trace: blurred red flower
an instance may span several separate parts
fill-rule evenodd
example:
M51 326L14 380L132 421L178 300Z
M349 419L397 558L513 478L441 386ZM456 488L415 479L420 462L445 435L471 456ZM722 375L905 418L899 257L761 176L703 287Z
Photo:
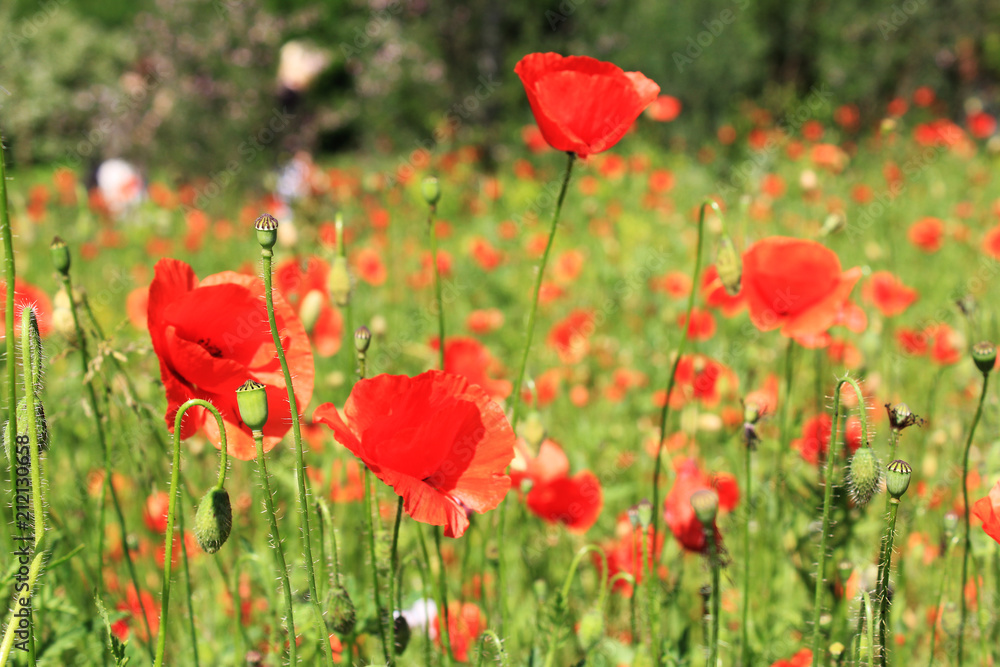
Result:
M710 339L714 336L716 329L715 319L710 312L694 307L691 313L691 322L686 328L686 335L689 340L705 341ZM683 313L678 316L678 327L685 328L687 314Z
M647 114L651 119L661 122L669 122L677 118L680 114L682 110L682 104L680 100L670 95L659 95L650 105L647 110Z
M972 506L971 513L983 522L983 530L992 538L1000 544L1000 482L997 482L987 496L976 501Z
M809 667L812 663L813 655L811 649L802 649L789 659L787 660L779 660L771 664L771 667Z
M52 325L51 321L53 309L52 303L46 293L39 288L15 277L14 304L14 319L15 337L20 340L20 331L21 311L26 306L34 306L40 335L44 337L51 331ZM7 291L5 283L0 283L0 318L5 313ZM3 338L3 332L0 332L0 338Z
M122 641L127 640L133 625L140 641L148 641L145 624L141 619L144 610L152 634L157 635L159 628L159 607L155 603L152 596L146 591L137 594L134 586L130 585L127 591L126 600L119 603L116 608L127 613L125 617L112 624L111 631Z
M616 540L604 543L602 547L608 560L608 579L612 578L621 571L632 575L637 583L641 583L647 575L649 569L655 566L659 577L666 577L666 568L662 565L658 565L664 541L663 531L659 532L654 546L651 526L644 531L640 526L633 526L627 516L623 515L619 520L616 527ZM630 598L633 593L633 585L626 580L618 579L612 589ZM595 557L595 562L600 563L600 559ZM647 556L643 564L643 553ZM645 544L642 543L645 531Z
M207 277L199 283L191 267L178 259L163 259L156 263L154 277L149 290L148 325L154 351L158 357L168 403L165 419L171 433L178 408L188 399L199 398L209 401L220 411L224 421L230 454L242 460L254 459L256 452L250 429L242 423L237 407L235 390L251 377L266 386L270 416L263 430L265 451L271 450L290 428L291 418L285 383L269 328L262 282L259 278L228 271ZM283 339L283 349L292 375L296 380L295 391L299 406L306 406L312 397L314 370L311 346L301 323L279 293L274 293L275 318ZM217 448L220 440L217 423L205 409L195 407L185 413L180 438L188 438L201 428Z
M942 220L932 217L926 217L912 224L908 232L908 238L913 245L927 253L933 253L937 251L941 248L944 229L944 224Z
M444 370L449 373L459 375L467 379L471 384L481 386L493 400L503 400L511 393L512 385L510 381L502 379L494 379L489 376L496 372L503 372L503 366L482 343L472 337L454 337L446 339L444 359ZM436 336L431 342L431 348L437 350L441 347Z
M316 257L300 259L291 258L278 264L274 271L274 286L304 322L320 357L334 356L340 349L343 332L343 318L339 310L330 300L327 285L327 278L330 268L324 261ZM310 313L302 311L304 306L309 310L316 310Z
M625 72L615 65L584 56L564 57L555 53L532 53L521 59L514 70L522 81L535 119L544 138L554 149L575 153L581 158L610 149L622 138L642 111L656 98L661 90L657 84L638 72Z
M783 335L791 337L822 333L835 323L862 271L858 266L842 273L839 259L835 253L818 242L784 237L769 237L753 244L744 252L741 296L745 299L749 307L751 321L759 330L766 331L780 327Z
M482 611L474 603L462 603L458 601L451 601L448 606L448 628L452 654L455 660L459 662L468 662L472 650L476 645L480 636L487 627L486 619ZM436 644L441 648L440 621L442 614L438 612L433 621L432 636Z
M525 500L529 510L547 522L564 524L571 532L580 533L586 532L597 520L603 506L603 492L598 478L590 470L583 470L572 476L569 475L569 459L556 441L545 439L541 445L537 456L532 458L526 450L524 442L520 441L516 449L516 457L511 466L512 484L519 489L524 480L530 480L532 484Z
M811 418L804 423L801 437L793 440L791 444L792 448L800 452L804 460L812 464L817 464L821 457L825 458L828 451L832 428L832 418L825 413ZM852 416L847 421L845 442L847 446L847 456L852 455L861 445L862 436L860 421L856 416ZM839 437L845 437L844 433L840 430Z
M147 527L154 532L162 534L166 532L169 503L169 494L164 491L157 491L148 496L145 503L143 515L144 521Z
M664 502L664 519L681 546L687 550L702 553L707 545L702 524L697 518L690 502L691 495L700 490L714 490L719 495L719 509L726 511L732 510L739 502L739 490L735 477L727 473L711 475L702 471L695 459L686 459L677 466L675 482ZM717 546L721 552L722 545L721 536L716 527L715 536Z
M336 440L357 456L377 477L390 486L404 499L404 509L414 520L433 525L445 525L447 537L460 537L469 526L468 511L483 513L496 507L510 488L510 478L503 472L513 457L514 434L502 410L481 388L454 374L431 370L412 378L400 375L381 375L357 382L345 404L343 419L333 404L327 402L316 409L313 419L330 427Z
M594 316L590 311L577 309L573 311L565 318L553 326L547 337L547 343L557 351L561 361L565 364L571 364L581 361L589 351L589 337L595 331Z
M919 297L917 291L908 287L897 277L888 271L877 271L870 276L863 289L863 296L866 301L873 304L884 316L889 317L901 314Z

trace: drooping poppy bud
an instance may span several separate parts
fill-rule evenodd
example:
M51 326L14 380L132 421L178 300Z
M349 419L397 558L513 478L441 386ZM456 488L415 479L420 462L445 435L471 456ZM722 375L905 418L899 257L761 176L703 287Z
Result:
M735 296L739 294L741 287L742 268L740 256L728 234L724 234L720 240L715 265L718 276L729 296Z
M851 460L848 476L848 485L851 496L857 506L865 506L878 491L881 478L881 469L879 460L870 446L862 446L855 453Z
M356 611L352 601L347 591L342 585L338 585L334 589L330 603L329 610L329 616L332 629L340 635L349 635L354 629L356 622Z
M194 525L194 533L198 543L202 550L210 554L216 553L227 540L230 534L232 526L232 511L229 493L223 488L214 488L206 494L198 505Z

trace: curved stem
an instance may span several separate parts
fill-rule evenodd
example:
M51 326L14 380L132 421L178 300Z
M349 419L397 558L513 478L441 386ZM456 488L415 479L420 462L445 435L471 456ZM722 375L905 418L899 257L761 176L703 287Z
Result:
M261 431L253 431L254 442L255 440L259 477L264 491L266 512L270 525L271 536L274 542L274 556L278 567L284 595L289 636L289 653L291 665L297 665L297 639L294 622L292 595L288 572L275 513L273 499L266 464L266 460L263 448L263 435ZM326 644L330 645L327 639Z
M525 343L518 371L511 395L511 427L516 435L519 415L521 407L521 391L532 342L540 292L548 259L555 236L558 222L576 157L574 153L568 151L566 165L560 189L551 221L548 239L538 270L534 287L531 309L529 313ZM503 550L505 529L507 504L505 500L500 503L498 519L497 540L498 551L497 556L497 584L499 592L498 601L500 612L499 631L503 632L507 624L507 600L509 596L506 589L506 561Z
M844 384L850 384L858 398L859 417L861 422L863 446L867 446L868 440L867 418L864 397L857 382L848 376L838 382L834 396L832 428L824 474L824 498L819 551L817 562L817 573L815 587L813 625L813 651L812 666L817 667L824 652L822 646L822 634L820 626L823 588L825 580L825 571L833 485L833 470L839 453L840 395Z
M659 422L659 436L654 467L653 480L652 545L657 543L659 516L662 510L659 505L659 491L662 463L662 454L666 433L667 422L670 410L670 396L674 389L678 367L685 351L688 339L687 331L691 324L691 315L693 310L695 295L698 290L698 277L700 273L704 232L704 222L706 209L710 207L721 217L721 211L717 203L711 200L704 200L699 209L698 232L695 262L691 280L691 289L686 308L685 325L682 329L675 360L671 369ZM650 562L649 566L651 574L653 567Z
M151 660L155 659L152 639L153 635L140 591L139 581L127 541L128 533L126 523L117 492L112 481L112 471L109 448L105 436L103 420L93 383L84 379L89 403L94 417L96 431L102 454L104 477L103 485L111 497L119 527L122 551L132 584L136 591L141 614L146 631L147 639L144 643ZM70 276L68 272L62 275L63 286L69 298L70 307L77 343L79 347L82 377L86 378L89 368L89 355L79 317ZM98 552L98 573L103 572L103 538L98 541L101 547ZM103 536L104 530L103 518L104 507L102 502L101 511L102 520L99 526L99 534ZM97 585L100 592L103 585L103 577L99 577Z
M180 439L182 419L187 410L194 407L201 407L210 411L216 419L220 434L220 448L224 453L227 449L226 433L222 418L216 407L204 399L190 399L181 405L175 416L172 466L166 530L164 542L164 568L161 597L160 622L156 644L154 667L162 667L165 650L171 583L174 524L177 500L180 494Z
M261 252L267 313L272 338L281 367L288 396L296 458L295 477L297 485L299 513L305 564L310 597L313 606L319 639L327 667L333 667L333 658L324 617L317 590L314 564L312 553L309 520L310 513L305 484L305 467L298 406L289 369L282 346L274 312L272 282L271 251L262 248Z
M962 486L964 505L963 511L964 529L963 552L960 586L961 609L958 633L957 662L958 667L962 667L964 660L964 633L967 617L967 603L964 591L968 574L968 559L971 546L970 517L970 510L968 492L969 455L975 431L981 416L988 387L989 374L984 372L982 388L976 411L967 439L964 451Z

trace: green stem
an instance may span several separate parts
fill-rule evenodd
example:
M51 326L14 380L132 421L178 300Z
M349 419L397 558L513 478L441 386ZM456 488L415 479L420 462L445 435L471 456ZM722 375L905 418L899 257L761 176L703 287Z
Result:
M11 224L9 215L5 161L2 138L0 133L0 233L3 237L4 253L4 264L6 284L5 325L5 358L7 366L7 416L12 434L18 434L16 413L17 397L17 379L15 357L14 315L15 266ZM11 466L11 501L16 491L16 477L15 466Z
M744 484L746 503L744 522L743 549L743 568L741 626L741 655L740 664L744 667L749 667L751 656L749 646L748 627L750 599L749 593L750 585L750 522L753 506L751 469L752 451L751 446L745 446L745 467Z
M790 424L793 375L793 366L795 342L793 338L788 338L785 359L784 396L780 402L780 428L779 445L776 468L777 472L777 480L783 477L785 455L790 443ZM777 507L782 508L780 502Z
M259 478L264 491L266 512L269 522L275 560L279 570L284 595L286 611L286 619L289 636L289 652L291 665L297 665L297 638L295 630L291 587L280 535L276 518L272 494L267 471L265 454L263 448L263 435L261 431L253 431L256 448Z
M210 411L217 421L220 434L220 448L225 456L227 448L226 433L221 415L211 403L202 399L190 399L181 405L175 416L172 466L166 530L164 542L164 569L161 594L160 622L156 644L154 667L159 667L163 665L168 625L169 603L171 584L173 539L177 500L180 495L180 439L182 419L187 410L194 407L201 407Z
M874 615L873 606L868 592L863 589L862 594L865 605L865 616L867 623L868 642L867 647L870 667L874 667L875 663L875 644Z
M441 528L438 526L434 526L433 531L437 556L439 564L439 576L438 585L442 608L437 615L441 620L440 625L446 659L445 664L450 666L452 657L449 617L447 582L445 567L441 546Z
M833 486L833 470L839 454L840 397L842 388L845 383L850 384L858 397L858 408L862 429L862 443L868 443L867 418L864 397L856 381L847 377L840 380L836 387L834 398L832 429L825 466L823 514L818 558L814 600L813 631L813 651L812 666L817 667L824 652L822 645L822 634L820 624L824 583ZM791 396L786 396L785 403L789 401Z
M714 525L708 525L703 528L709 552L709 559L712 575L711 629L708 667L717 667L718 661L718 652L720 616L720 569L717 554L717 548Z
M578 550L572 561L560 592L563 603L568 606L568 600L572 583L582 558L591 552L597 553L601 559L602 565L602 581L599 596L599 605L603 604L607 589L607 558L603 550L594 545L588 545ZM548 649L545 660L544 667L551 667L558 647L557 636L561 628L555 625L551 630L548 645Z
M92 381L84 381L91 410L94 416L96 431L103 459L104 485L110 494L120 530L121 547L132 584L136 591L141 615L146 631L146 637L151 639L144 641L150 660L154 660L154 649L151 640L153 635L141 595L139 581L132 558L127 538L128 534L126 523L117 492L112 482L112 471L110 453L105 434L102 416ZM85 378L89 370L89 355L74 296L69 272L61 275L64 288L69 298L70 307L77 343L79 347L82 377ZM103 572L103 549L98 552L98 572ZM99 592L103 586L103 577L99 577L97 585ZM100 535L104 532L103 521L98 528ZM103 548L103 540L99 540L99 545ZM102 505L101 517L104 514Z
M960 621L958 630L957 667L962 667L964 660L964 634L967 617L967 603L964 591L968 574L968 558L971 547L970 514L968 491L969 456L974 434L982 413L984 402L988 387L989 372L983 374L983 383L975 415L969 431L964 451L963 466L962 488L964 504L963 512L964 528L963 553L960 586Z
M185 590L188 612L187 624L189 633L191 638L191 648L194 666L199 667L198 644L198 639L194 619L195 614L193 604L190 570L186 544L184 540L184 523L183 519L184 513L183 506L177 515L178 523L178 531L181 537L180 542L185 585Z
M385 621L386 613L381 600L375 540L375 526L372 514L373 505L377 505L370 486L370 470L365 466L364 477L364 506L368 527L369 554L371 562L372 579L376 611L376 617L380 639L383 645L383 652L386 664L391 664L392 649L390 645Z
M433 223L436 210L436 203L430 206L428 217L428 231L430 239L431 256L434 278L435 296L438 324L439 346L439 358L441 370L445 370L445 325L440 274L437 259L437 239Z
M933 667L936 642L937 628L940 622L941 603L943 596L948 572L947 563L947 559L954 540L949 538L945 543L944 547L944 551L941 558L942 565L941 570L941 580L936 598L934 609L934 621L931 628L928 667Z
M525 343L511 398L511 427L516 434L521 405L521 390L531 347L540 292L547 263L554 240L561 211L567 190L576 156L573 152L568 152L566 165L560 189L551 221L548 239L538 270L534 287L531 309L529 313ZM497 583L500 593L498 601L500 612L499 630L502 633L507 625L507 602L508 598L506 586L506 560L504 556L504 542L506 510L507 505L506 501L501 501L499 509L497 535ZM440 342L443 350L444 341Z
M670 407L670 397L675 385L677 371L685 351L688 339L687 330L690 325L695 296L698 291L698 278L700 274L704 236L704 222L706 209L710 207L721 217L721 211L717 203L711 200L704 200L699 209L698 232L695 262L691 280L692 287L688 299L686 310L685 325L682 329L675 358L671 370L659 422L659 436L654 466L652 500L653 509L652 516L652 545L657 543L659 521L661 510L659 502L663 447L666 439L666 430ZM650 575L654 567L650 562Z
M881 667L887 667L889 650L887 643L887 635L888 617L890 612L889 591L889 584L894 536L899 503L898 498L892 498L890 502L890 509L885 534L883 538L883 547L880 562L882 575L876 591L876 599L879 604L879 618L878 623L879 629L880 663Z
M274 312L272 281L272 250L261 248L267 314L273 341L281 367L289 401L296 460L295 473L298 496L298 511L300 519L305 565L310 596L315 616L316 627L327 667L333 667L333 658L324 617L317 590L314 565L312 554L309 520L310 513L305 484L305 467L298 406L289 369L282 346Z
M388 631L392 655L395 655L395 611L402 608L395 605L396 596L395 583L399 566L398 561L398 540L404 501L402 497L399 496L396 511L396 515L393 529L390 556L389 594Z

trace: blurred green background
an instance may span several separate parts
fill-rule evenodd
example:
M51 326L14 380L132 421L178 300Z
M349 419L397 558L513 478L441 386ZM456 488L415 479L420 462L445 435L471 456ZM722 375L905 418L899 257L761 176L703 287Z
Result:
M526 53L545 50L593 56L648 75L685 105L678 121L643 131L674 148L695 148L711 139L720 124L746 125L746 100L779 113L818 88L829 87L835 101L821 112L831 115L840 103L858 104L863 127L871 127L885 112L886 102L926 84L935 90L946 114L958 116L967 99L976 97L992 111L1000 75L1000 3L971 0L944 3L916 0L888 4L854 0L713 0L698 2L611 2L606 0L357 2L346 0L16 0L0 7L0 24L8 26L0 42L0 102L0 122L17 163L92 165L106 157L125 157L178 180L210 174L232 161L242 143L265 127L276 109L289 108L296 113L292 128L264 146L260 156L274 164L283 154L302 149L317 153L351 150L386 153L409 150L433 140L436 127L456 129L447 142L482 144L487 161L532 118L513 66ZM280 50L291 39L325 51L328 65L306 91L290 98L275 83ZM483 81L495 84L477 99Z

